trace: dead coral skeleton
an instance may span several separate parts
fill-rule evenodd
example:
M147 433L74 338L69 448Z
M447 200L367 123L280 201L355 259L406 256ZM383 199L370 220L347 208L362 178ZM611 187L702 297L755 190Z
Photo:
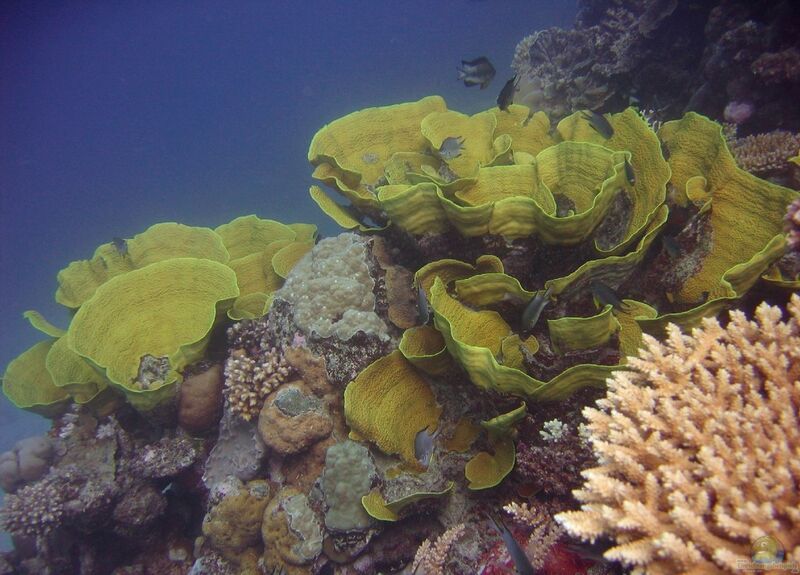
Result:
M628 358L631 371L617 372L609 379L607 397L584 411L599 466L582 472L587 482L573 494L583 503L582 510L558 514L556 518L571 534L592 541L606 535L617 541L605 554L606 559L624 562L636 575L736 573L751 560L751 544L760 537L773 537L785 547L785 561L800 563L800 346L800 296L794 294L789 305L790 319L781 321L781 309L762 303L751 322L741 311L733 311L727 328L709 318L689 335L682 334L677 326L669 325L664 343L647 336L639 358Z

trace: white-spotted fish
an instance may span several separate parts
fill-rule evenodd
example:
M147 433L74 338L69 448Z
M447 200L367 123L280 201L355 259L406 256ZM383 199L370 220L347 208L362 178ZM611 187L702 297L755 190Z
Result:
M458 80L463 80L465 86L469 87L477 85L482 89L486 88L494 77L496 72L494 67L486 57L480 57L471 61L461 60L462 67L458 69Z

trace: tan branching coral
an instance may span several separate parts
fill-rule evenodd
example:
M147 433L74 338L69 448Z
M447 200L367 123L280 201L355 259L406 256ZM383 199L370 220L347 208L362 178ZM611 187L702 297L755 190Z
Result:
M450 549L454 543L465 531L465 527L462 523L452 527L447 530L433 542L428 538L421 544L416 553L412 565L412 573L419 575L444 575L447 559Z
M800 296L794 294L788 307L792 317L782 322L780 308L761 303L752 322L741 311L733 311L727 328L710 318L688 336L671 324L665 343L648 336L640 358L629 358L630 372L618 372L610 379L606 398L598 402L599 409L585 409L592 444L601 465L583 472L586 484L574 493L583 504L581 511L560 513L555 518L572 534L592 541L601 536L611 536L617 543L604 556L632 566L632 573L656 575L685 573L700 574L740 572L752 558L751 544L759 537L772 536L785 546L787 562L800 562Z
M225 370L225 385L224 394L231 412L248 421L258 416L266 397L289 377L291 368L277 349L273 347L251 358L243 349L234 350L226 361Z
M788 159L796 155L800 145L800 134L795 134L781 129L767 133L747 136L733 140L730 144L731 150L739 166L743 169L756 175L767 174L771 172L787 170L789 166Z
M563 534L563 530L558 524L554 522L550 513L542 507L532 505L528 503L520 503L512 502L502 508L514 517L514 521L530 529L531 532L526 542L524 550L534 569L541 570L544 566L550 550L558 541Z

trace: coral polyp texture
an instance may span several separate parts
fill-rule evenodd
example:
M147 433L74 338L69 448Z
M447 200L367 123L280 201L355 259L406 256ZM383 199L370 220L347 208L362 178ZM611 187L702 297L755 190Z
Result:
M736 573L752 559L752 542L760 537L775 537L785 548L787 561L800 562L800 463L796 454L800 440L800 296L792 295L788 318L782 321L780 308L761 304L751 321L741 311L732 311L726 328L711 318L687 335L671 324L663 344L648 336L639 358L629 358L629 371L616 373L608 385L608 395L594 408L585 409L590 439L600 465L582 472L587 481L575 494L583 509L558 515L557 519L570 533L592 541L600 537L610 537L616 542L604 556L627 564L634 573L662 574L683 573Z

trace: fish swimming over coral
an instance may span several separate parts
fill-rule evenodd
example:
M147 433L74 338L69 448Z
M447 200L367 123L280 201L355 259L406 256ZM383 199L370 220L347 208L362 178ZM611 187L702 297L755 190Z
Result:
M128 256L128 245L126 240L122 238L118 237L114 237L111 242L119 255L124 258L124 257Z
M427 325L430 320L430 305L424 288L420 286L417 291L417 296L418 318L421 325Z
M663 235L661 238L664 250L671 259L677 258L681 253L681 249L676 239L671 236Z
M427 428L418 432L415 438L415 457L426 469L429 465L433 454L435 442L441 431L441 427L432 433L432 434L428 432Z
M626 178L628 182L631 186L635 185L636 181L635 171L630 161L626 158L624 163L624 167Z
M551 287L548 287L546 291L542 293L537 293L530 301L525 308L522 315L521 322L522 329L525 331L530 331L536 324L541 313L549 302L549 298L551 291Z
M518 80L518 76L514 75L511 79L507 81L497 98L497 105L500 110L504 111L508 111L508 108L513 102L514 95L517 89Z
M587 120L592 128L604 138L607 139L611 138L614 134L614 130L609 121L605 117L605 116L596 112L589 110L582 111L582 116Z
M465 138L461 137L447 137L442 142L438 150L439 156L443 159L447 161L454 159L460 156L464 148L463 143Z
M489 60L485 57L480 57L470 61L461 60L462 67L458 69L458 80L463 80L465 86L470 87L475 85L479 85L481 89L485 89L493 79L496 73L495 69Z
M628 307L611 287L604 283L598 280L592 280L589 284L589 288L595 301L601 306L611 305L614 309L622 310Z
M489 517L496 528L499 532L509 552L511 558L515 565L516 571L519 575L534 575L535 571L530 561L519 544L510 531L500 518L490 513Z

